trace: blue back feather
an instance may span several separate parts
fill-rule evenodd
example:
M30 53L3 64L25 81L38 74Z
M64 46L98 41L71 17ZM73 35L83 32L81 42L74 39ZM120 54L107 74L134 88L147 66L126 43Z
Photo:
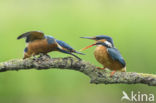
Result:
M125 60L124 60L119 51L115 48L107 48L109 55L113 58L111 59L119 61L122 65L124 68L126 65Z
M51 36L45 36L45 37L47 40L48 44L54 44L55 42L55 38Z
M70 51L74 50L72 47L63 41L59 40L56 40L57 43L64 48L68 49Z

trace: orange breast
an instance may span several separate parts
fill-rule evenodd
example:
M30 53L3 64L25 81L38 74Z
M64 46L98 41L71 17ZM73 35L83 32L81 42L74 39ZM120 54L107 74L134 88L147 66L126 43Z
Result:
M56 50L57 44L48 44L47 40L45 39L41 40L37 40L32 42L28 44L28 54L31 54L36 55L40 53L44 53L45 54L52 51Z
M113 70L119 70L123 68L121 64L117 61L114 61L109 55L107 51L107 48L103 46L97 46L94 52L94 55L97 61L100 63L106 68Z

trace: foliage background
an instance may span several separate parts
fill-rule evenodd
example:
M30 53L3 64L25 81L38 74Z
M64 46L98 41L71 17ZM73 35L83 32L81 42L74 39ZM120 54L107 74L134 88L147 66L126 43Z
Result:
M25 32L33 30L40 30L44 32L48 35L51 35L58 39L65 41L73 47L78 50L92 43L93 41L81 39L78 37L85 36L92 36L104 34L113 37L116 46L120 51L127 62L127 71L132 72L155 73L156 63L155 64L156 53L155 55L156 50L155 46L156 42L156 11L155 0L0 0L0 48L1 46L0 55L0 62L6 61L10 59L18 58L22 58L25 45L24 40L16 40L17 36ZM138 85L97 85L89 84L89 78L81 73L75 71L63 70L43 70L39 71L35 70L24 70L20 71L11 71L3 73L0 73L0 103L71 103L102 103L106 102L115 103L120 102L123 90L130 94L132 90L136 92L140 91L142 93L151 93L156 94L156 88L140 84ZM94 59L93 53L94 47L84 52L88 55L79 57L98 66L102 66ZM49 54L53 57L64 57L69 55L54 52Z

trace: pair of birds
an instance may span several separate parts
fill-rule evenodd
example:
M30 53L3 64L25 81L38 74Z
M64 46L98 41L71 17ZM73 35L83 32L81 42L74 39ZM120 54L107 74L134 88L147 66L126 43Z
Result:
M27 32L19 36L17 39L26 38L26 41L27 45L25 49L24 50L24 55L23 59L29 58L29 57L41 54L48 55L46 54L52 51L58 51L64 53L69 54L75 57L80 60L81 60L79 57L74 54L75 53L79 54L84 55L83 53L79 52L74 49L69 45L63 41L55 39L55 38L51 36L47 36L43 34L45 33L38 31L29 31L31 32ZM114 46L114 44L112 38L108 36L102 35L98 35L100 36L90 37L80 37L83 38L94 40L96 41L95 43L82 49L81 50L81 51L89 48L93 46L97 46L94 52L95 57L97 61L103 65L103 68L97 67L99 69L103 69L107 68L111 70L112 70L111 75L112 76L116 71L120 71L125 72L126 70L126 64L123 58L120 53Z

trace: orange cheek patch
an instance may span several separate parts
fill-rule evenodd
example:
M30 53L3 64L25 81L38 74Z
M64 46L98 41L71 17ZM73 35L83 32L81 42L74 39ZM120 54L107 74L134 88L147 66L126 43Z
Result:
M102 39L97 41L102 42L108 41L104 39Z

